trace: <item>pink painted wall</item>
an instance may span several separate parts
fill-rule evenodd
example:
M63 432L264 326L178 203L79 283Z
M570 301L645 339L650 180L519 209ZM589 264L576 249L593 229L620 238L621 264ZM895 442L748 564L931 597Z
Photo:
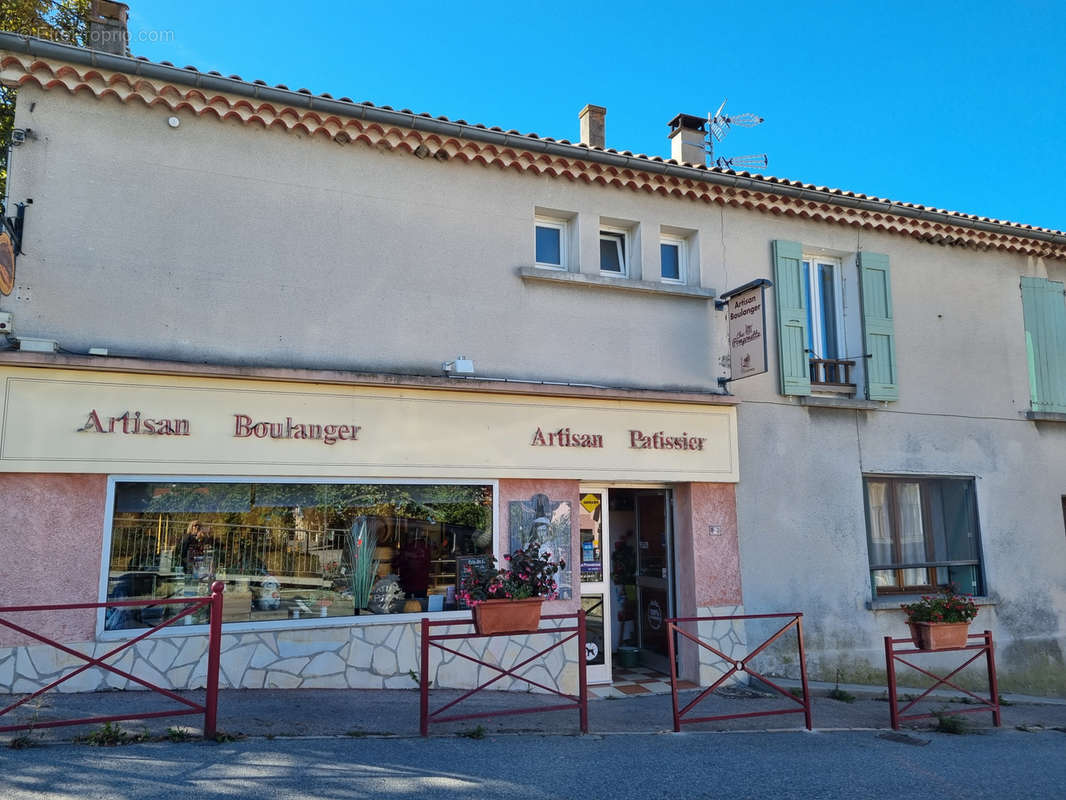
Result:
M97 602L106 498L106 477L101 475L37 474L0 474L0 546L3 552L0 570L0 605L19 605L88 602ZM64 642L92 641L95 630L95 610L50 613L38 612L20 614L12 618L15 623ZM23 644L30 640L5 629L0 629L0 645Z
M675 489L675 531L678 574L678 591L681 615L695 615L698 607L741 604L742 600L740 562L736 513L735 488L733 484L692 483L677 485ZM721 532L715 536L710 533L711 526L718 526Z
M534 494L541 493L545 494L553 501L571 501L571 551L566 562L576 569L580 563L579 557L580 547L578 504L580 497L578 481L568 480L527 480L501 479L499 483L500 495L500 540L503 544L503 550L507 549L509 537L509 502L514 501L528 501ZM579 606L580 594L580 586L579 573L575 571L572 575L573 598L569 601L553 601L544 604L544 613L562 613L576 611Z

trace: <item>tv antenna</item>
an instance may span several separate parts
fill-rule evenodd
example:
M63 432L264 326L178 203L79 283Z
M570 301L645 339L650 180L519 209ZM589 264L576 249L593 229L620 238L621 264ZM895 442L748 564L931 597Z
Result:
M727 100L726 98L714 113L707 116L709 133L706 139L705 147L709 164L728 169L759 169L768 167L768 158L766 153L731 157L714 157L714 141L721 142L733 126L752 128L764 122L764 118L752 113L744 113L733 115L723 113Z

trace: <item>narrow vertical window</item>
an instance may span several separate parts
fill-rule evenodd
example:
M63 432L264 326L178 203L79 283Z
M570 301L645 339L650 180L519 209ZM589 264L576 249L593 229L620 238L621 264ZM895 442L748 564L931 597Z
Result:
M626 249L626 233L618 231L600 230L600 267L601 271L624 276L627 272Z
M679 238L663 236L660 243L661 277L662 281L683 283L685 279L685 258L686 254L685 241Z
M535 263L539 266L543 266L560 269L566 269L566 222L538 217L535 222Z

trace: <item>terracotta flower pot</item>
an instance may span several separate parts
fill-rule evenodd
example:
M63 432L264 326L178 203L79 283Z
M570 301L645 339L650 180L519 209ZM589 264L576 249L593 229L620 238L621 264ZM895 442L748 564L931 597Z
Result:
M966 647L969 626L968 622L951 623L941 622L908 622L912 638L918 648L922 650L941 650Z
M528 633L536 631L539 626L543 597L516 600L503 599L482 601L473 607L476 630L481 634L510 633Z

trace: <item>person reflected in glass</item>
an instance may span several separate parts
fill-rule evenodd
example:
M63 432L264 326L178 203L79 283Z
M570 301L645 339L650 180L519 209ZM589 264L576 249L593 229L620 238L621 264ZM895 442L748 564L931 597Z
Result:
M187 527L186 533L181 542L179 554L187 585L205 582L209 584L214 575L214 560L217 543L210 533L208 527L198 520L192 520Z

